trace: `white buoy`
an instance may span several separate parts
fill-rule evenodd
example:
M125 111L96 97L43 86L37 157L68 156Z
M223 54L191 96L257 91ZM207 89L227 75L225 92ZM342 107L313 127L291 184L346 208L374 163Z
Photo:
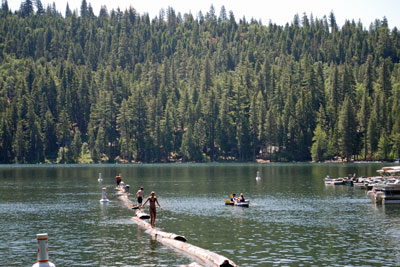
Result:
M103 189L102 187L102 200L101 198L100 202L109 202L108 197L107 199L107 194L106 190L108 190L104 187Z
M99 173L99 176L98 181L101 182L102 182L103 178L102 180L102 173Z
M259 171L257 171L257 173L256 180L259 181L261 179Z
M40 233L42 234L37 234L37 240L38 244L37 257L38 258L37 263L36 263L31 267L55 267L55 265L49 261L48 252L48 234L46 233Z

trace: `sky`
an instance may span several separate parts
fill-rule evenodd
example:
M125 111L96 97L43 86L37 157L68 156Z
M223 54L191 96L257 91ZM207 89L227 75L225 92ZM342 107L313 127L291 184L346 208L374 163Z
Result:
M304 12L309 18L311 13L316 18L322 18L325 14L328 18L331 11L335 14L336 20L339 27L343 25L346 20L355 20L355 22L361 21L364 27L368 29L370 24L377 19L381 20L386 16L390 28L396 27L400 30L400 1L396 0L286 0L199 0L195 1L185 0L178 0L174 1L166 0L86 0L88 4L90 3L96 16L98 15L101 6L106 6L109 11L118 7L123 11L131 6L137 10L139 14L148 13L151 19L158 15L160 10L172 7L176 12L181 14L190 13L196 17L200 10L204 16L209 10L212 4L218 17L222 4L228 12L232 10L237 20L244 16L248 22L252 18L257 20L261 20L263 24L268 24L270 21L278 25L284 25L292 22L295 14L299 14L301 18ZM68 1L70 9L79 11L82 0L41 0L44 7L55 2L57 10L65 16L65 9ZM23 0L8 0L8 4L11 10L18 10Z

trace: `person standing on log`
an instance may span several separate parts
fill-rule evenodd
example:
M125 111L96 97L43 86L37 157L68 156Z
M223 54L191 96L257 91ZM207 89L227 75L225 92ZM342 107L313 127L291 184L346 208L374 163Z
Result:
M119 175L115 175L117 176L115 178L116 182L118 188L122 180L121 174L117 174Z
M138 190L136 194L138 205L139 208L141 208L144 197L144 191L143 187L139 187L141 188Z
M155 204L156 202L162 211L162 208L158 201L154 191L152 191L151 194L146 200L143 205L144 207L148 201L150 203L149 212L150 212L151 226L153 228L155 228L156 212L156 206Z

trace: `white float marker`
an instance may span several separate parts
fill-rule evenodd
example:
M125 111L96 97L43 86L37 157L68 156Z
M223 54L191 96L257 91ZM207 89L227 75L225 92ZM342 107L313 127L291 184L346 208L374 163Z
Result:
M261 179L259 171L257 171L257 173L256 180L259 181Z
M109 202L108 197L107 199L107 194L106 190L108 190L104 187L103 189L102 187L102 200L101 198L100 202Z
M31 267L55 267L55 265L49 261L48 252L48 234L46 233L40 233L42 234L37 234L37 240L38 244L37 257L38 258L37 263L36 263Z
M99 173L99 176L98 181L101 182L102 182L103 178L102 180L102 173Z

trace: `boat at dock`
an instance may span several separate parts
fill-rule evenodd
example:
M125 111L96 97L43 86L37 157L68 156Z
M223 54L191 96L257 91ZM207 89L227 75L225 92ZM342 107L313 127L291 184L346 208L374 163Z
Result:
M344 182L343 178L331 178L328 174L328 176L324 178L324 181L325 185L343 185L344 183Z
M380 174L380 176L370 177L365 180L367 191L368 189L367 195L373 203L385 205L386 204L400 204L400 166L388 166L376 171Z
M391 166L387 167L384 167L376 172L380 173L381 177L399 178L400 178L400 166Z
M354 182L356 182L356 177L355 179L356 174L354 173L355 174L350 174L346 177L331 178L328 174L324 179L325 186L326 185L344 185L353 186Z
M400 179L400 166L391 166L387 167L384 167L376 171L380 174L376 176L366 177L359 177L355 179L354 178L353 185L354 187L359 189L370 190L377 184L384 184L394 180Z
M373 186L371 191L368 191L367 195L371 200L373 203L386 205L384 204L400 204L400 179L395 179L397 180L391 180L380 183L377 183Z
M353 182L353 187L359 189L365 190L367 189L369 184L367 183L369 182L355 182L354 184Z

